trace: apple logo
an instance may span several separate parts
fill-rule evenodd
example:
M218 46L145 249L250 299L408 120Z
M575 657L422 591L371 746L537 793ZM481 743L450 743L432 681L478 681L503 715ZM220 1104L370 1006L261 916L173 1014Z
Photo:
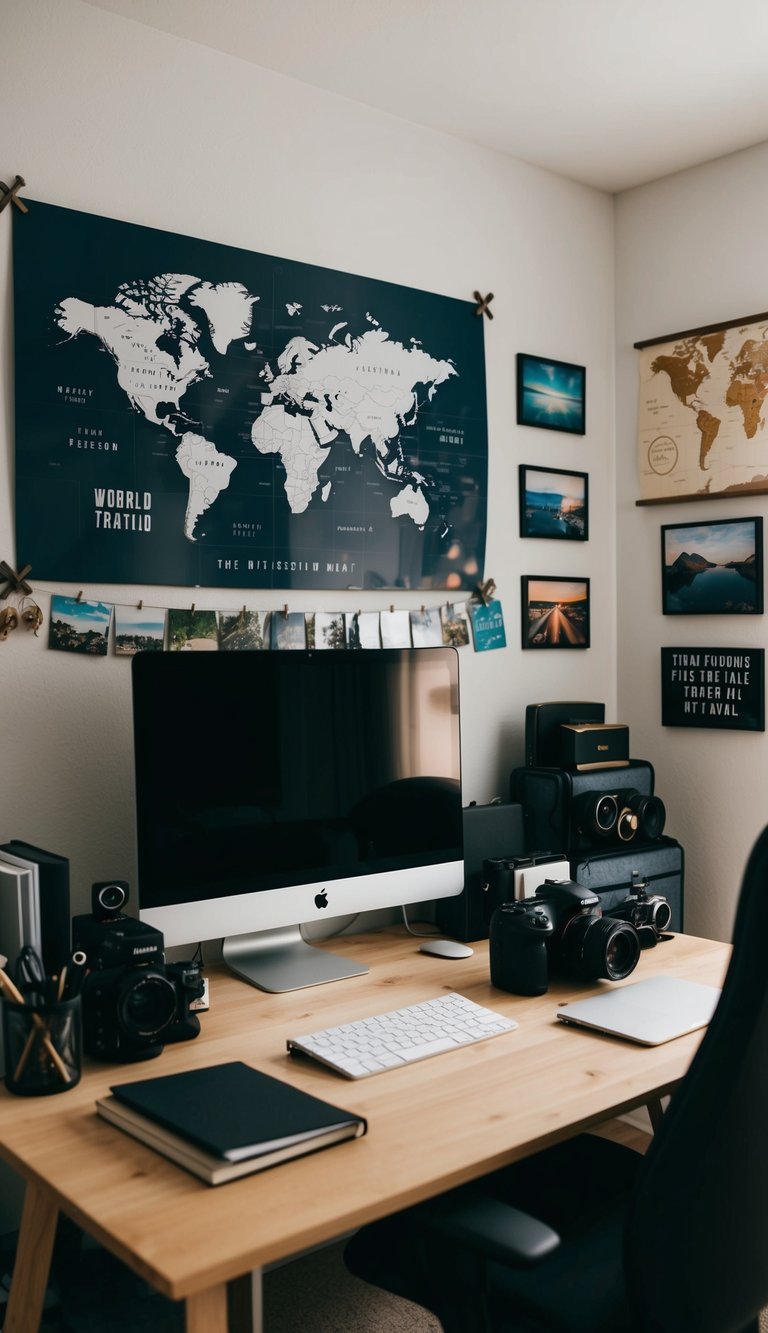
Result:
M327 890L322 890L315 896L314 900L315 906L319 909L325 909L328 905Z

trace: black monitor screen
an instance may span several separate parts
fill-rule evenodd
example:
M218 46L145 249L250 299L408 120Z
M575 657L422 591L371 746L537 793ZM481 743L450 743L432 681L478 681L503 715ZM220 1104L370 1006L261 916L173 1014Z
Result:
M184 903L461 860L462 838L457 652L451 648L436 649L144 653L133 659L133 681L139 893L141 910Z

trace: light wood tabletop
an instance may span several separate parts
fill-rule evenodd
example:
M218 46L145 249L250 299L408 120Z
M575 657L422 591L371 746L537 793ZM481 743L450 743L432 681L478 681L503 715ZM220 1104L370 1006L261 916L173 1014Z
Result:
M5 1333L36 1333L59 1209L165 1295L186 1302L186 1333L225 1333L226 1327L257 1327L261 1268L352 1231L362 1224L455 1186L670 1091L684 1074L702 1034L692 1034L651 1049L561 1025L555 1018L557 1005L611 984L553 983L545 996L525 1000L490 985L487 941L476 942L470 959L446 960L418 953L418 940L396 926L383 932L332 939L332 949L370 965L367 975L279 995L263 993L218 968L209 969L211 1006L196 1040L166 1046L160 1058L135 1064L101 1065L88 1060L79 1086L52 1097L18 1098L0 1088L0 1157L26 1180L25 1206ZM237 1059L368 1118L366 1136L212 1189L96 1116L94 1103L112 1084ZM405 1067L353 1082L286 1052L286 1038L414 1003L453 990L518 1020L517 1030ZM726 945L681 935L644 952L629 982L662 973L720 986L731 950ZM243 1315L242 1296L244 1281L255 1294ZM226 1322L229 1283L231 1323Z

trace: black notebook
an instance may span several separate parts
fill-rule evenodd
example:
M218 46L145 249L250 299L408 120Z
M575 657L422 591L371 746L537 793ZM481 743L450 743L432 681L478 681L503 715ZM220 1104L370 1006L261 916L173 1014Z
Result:
M365 1133L368 1126L364 1118L330 1104L239 1061L112 1086L112 1097L96 1100L100 1115L212 1183L218 1183Z

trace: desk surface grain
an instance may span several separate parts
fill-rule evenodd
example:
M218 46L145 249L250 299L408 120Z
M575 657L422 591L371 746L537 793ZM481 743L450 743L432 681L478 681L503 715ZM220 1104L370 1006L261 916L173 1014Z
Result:
M61 1209L166 1295L178 1300L349 1231L364 1223L470 1179L670 1090L685 1072L702 1034L693 1034L655 1048L639 1047L556 1023L556 1005L605 986L554 983L545 996L527 1000L493 989L489 980L487 942L479 942L471 959L450 961L418 954L418 941L399 929L335 939L326 946L369 964L368 975L280 995L263 993L217 968L209 969L211 1006L196 1040L167 1046L159 1059L130 1065L100 1065L88 1060L78 1087L49 1098L17 1098L0 1088L0 1158L51 1192ZM111 1084L237 1059L368 1118L367 1136L212 1189L98 1117L93 1103ZM409 1066L353 1082L286 1054L287 1037L428 999L452 989L518 1020L516 1031ZM664 972L719 986L729 957L729 946L679 935L644 954L629 981Z

